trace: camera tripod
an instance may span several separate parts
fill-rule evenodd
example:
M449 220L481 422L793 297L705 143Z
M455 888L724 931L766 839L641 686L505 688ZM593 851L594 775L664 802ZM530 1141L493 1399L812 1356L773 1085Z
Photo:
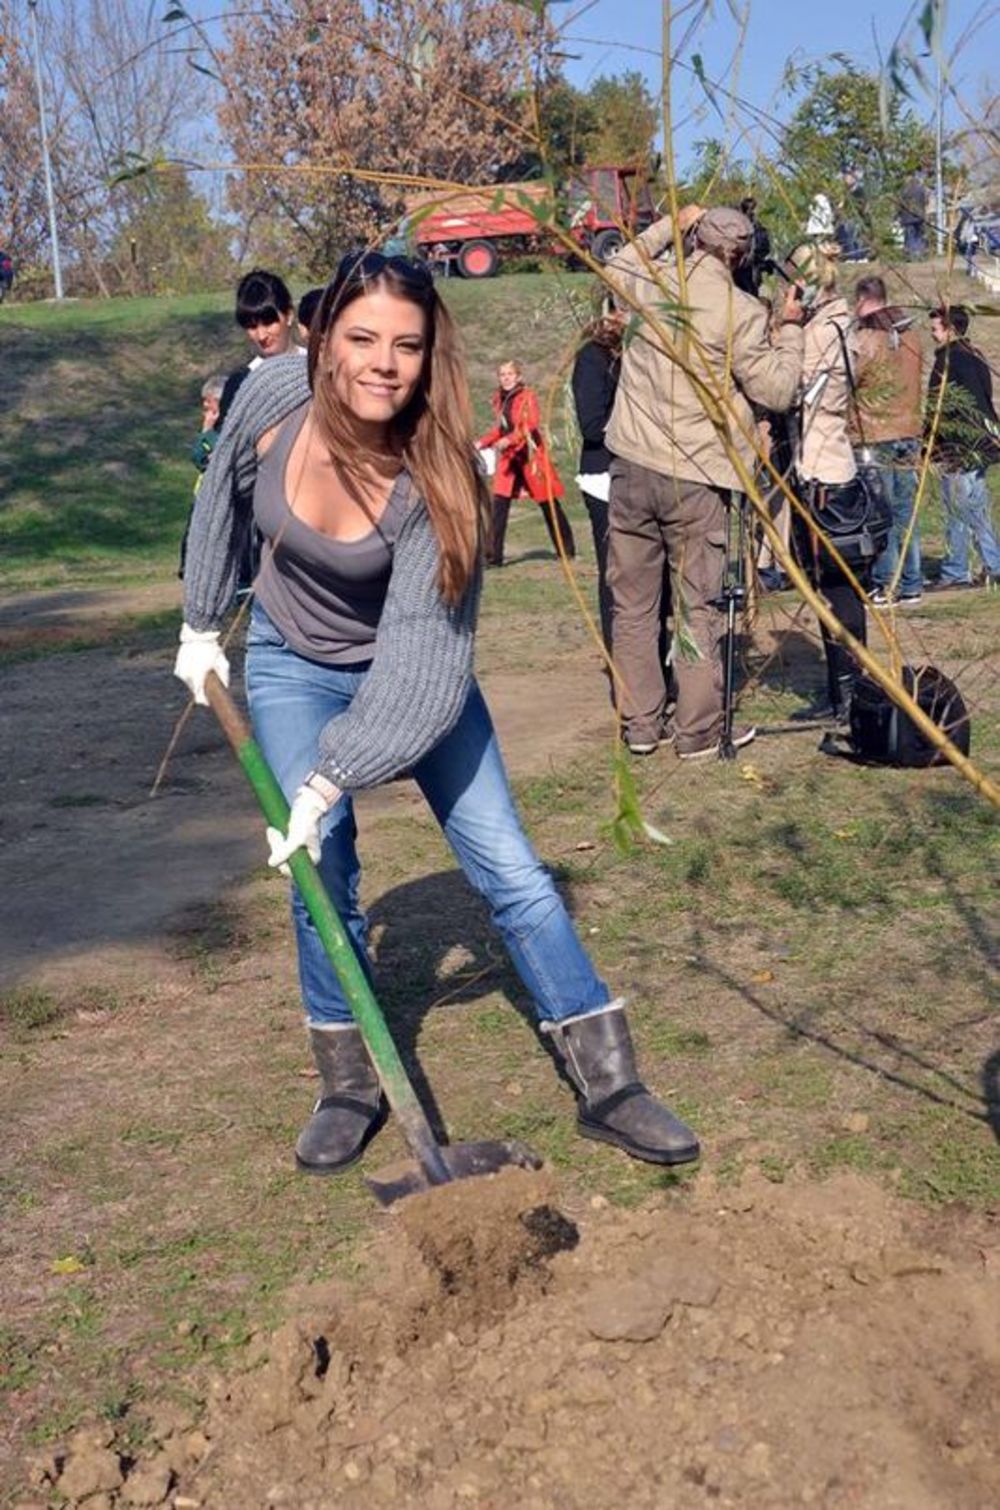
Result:
M719 760L734 760L738 752L733 743L733 729L738 621L747 596L745 558L747 532L745 495L732 489L726 500L726 531L724 576L720 596L712 601L712 605L725 614L726 622L724 637L723 723L719 741Z

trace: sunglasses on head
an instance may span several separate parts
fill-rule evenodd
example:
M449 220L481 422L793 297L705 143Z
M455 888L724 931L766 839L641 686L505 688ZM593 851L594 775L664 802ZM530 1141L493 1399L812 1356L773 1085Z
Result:
M386 271L390 271L405 281L423 288L433 287L433 275L425 263L398 255L387 256L377 251L346 253L338 265L334 280L337 285L350 279L373 280Z

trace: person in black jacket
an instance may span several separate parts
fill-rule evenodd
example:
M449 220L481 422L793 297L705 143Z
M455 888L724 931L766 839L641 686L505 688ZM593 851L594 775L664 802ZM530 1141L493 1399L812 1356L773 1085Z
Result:
M990 368L985 358L968 340L969 316L964 306L943 306L931 312L931 330L937 348L928 386L926 437L940 475L942 503L944 508L946 550L939 577L929 590L972 587L969 553L971 535L982 557L988 586L1000 581L1000 545L991 520L991 501L986 479L987 468L1000 459L1000 426L994 409Z
M620 371L623 335L628 315L610 304L584 329L585 340L575 359L572 383L577 420L582 438L578 483L590 519L598 571L598 601L603 644L609 656L612 652L613 598L607 579L610 491L609 469L613 456L606 444L605 434L614 403ZM671 611L670 572L665 565L662 583L659 652L665 671L668 713L676 702L674 678L668 662L670 639L667 626ZM615 704L615 685L612 677L611 696Z
M607 651L611 652L612 602L607 580L609 490L609 472L612 456L605 443L605 433L614 403L620 370L623 334L626 321L626 313L612 308L591 322L584 332L586 338L577 355L572 376L572 386L577 418L582 437L578 484L590 518L598 570L598 593L602 637Z

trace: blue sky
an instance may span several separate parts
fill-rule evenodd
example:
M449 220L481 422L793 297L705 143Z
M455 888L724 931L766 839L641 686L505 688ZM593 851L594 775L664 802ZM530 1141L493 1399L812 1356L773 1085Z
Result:
M763 110L786 118L790 102L780 87L786 59L820 60L833 52L849 53L861 64L875 71L878 57L872 25L885 52L903 26L920 8L903 0L820 0L750 0L750 19L738 68L733 60L739 32L732 10L743 11L747 0L713 0L710 4L685 6L688 15L674 22L674 47L690 17L701 8L707 13L681 54L684 61L699 53L706 73ZM551 14L566 34L565 52L580 55L564 64L569 78L580 87L598 75L640 68L658 95L661 75L661 0L567 0L554 6ZM704 92L696 79L679 71L675 84L675 146L681 166L698 137L725 135L722 121L705 103ZM954 62L953 79L967 100L974 101L992 69L994 90L1000 47L1000 12L994 5L992 17ZM947 7L946 48L953 48L978 12L989 10L977 0L951 0ZM913 103L919 115L930 117L932 101L920 98ZM756 133L750 139L750 150L767 142ZM749 118L741 112L740 126Z
M787 60L820 61L836 51L850 54L863 66L876 70L879 58L873 28L882 49L887 51L903 26L916 37L915 17L924 0L737 0L676 0L673 44L676 48L692 18L701 14L696 30L681 47L680 61L689 67L675 69L673 121L678 168L683 170L699 137L731 137L753 119L743 108L726 124L706 102L704 91L690 71L691 55L700 55L707 78L717 80L759 110L786 120L792 104L780 85ZM552 0L550 15L565 34L566 73L581 88L598 75L640 69L658 97L660 88L662 8L660 0ZM996 89L997 60L1000 56L1000 8L990 0L946 0L946 50L952 50L978 15L990 17L956 59L951 76L967 102L974 105L993 74L992 89ZM214 19L232 9L246 9L235 0L185 0L190 15ZM737 145L736 157L752 157L769 146L768 134L757 127ZM749 10L749 22L738 62L735 55L741 31L733 15ZM168 9L168 0L131 0L159 17ZM41 0L42 10L70 10L78 0ZM931 119L932 100L919 96L912 107L924 118ZM946 124L959 124L959 113L950 102L946 107Z

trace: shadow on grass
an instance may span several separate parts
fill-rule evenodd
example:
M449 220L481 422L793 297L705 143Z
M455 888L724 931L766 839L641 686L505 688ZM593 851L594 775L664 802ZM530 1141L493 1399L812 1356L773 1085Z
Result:
M466 1005L502 991L514 1010L535 1033L538 1021L531 999L510 962L487 909L460 870L430 874L395 887L375 901L368 915L372 930L381 930L374 986L399 1051L436 1136L445 1137L445 1120L418 1057L418 1045L424 1020L432 1011ZM448 974L445 963L459 952L462 958L461 968ZM572 899L563 883L558 889L572 912ZM550 1050L544 1035L541 1044Z
M898 1059L904 1059L932 1074L966 1100L960 1101L871 1056L840 1042L829 1032L812 1025L805 1016L793 1015L767 1003L743 981L703 953L700 931L696 936L696 962L692 965L699 973L731 991L759 1014L784 1029L790 1039L812 1043L844 1061L935 1105L952 1110L976 1122L993 1124L989 1102L974 1089L924 1056L903 1046L895 1035L870 1028L849 1013L842 1012L843 1023L847 1030L888 1050ZM968 1100L985 1109L980 1110L968 1105Z

